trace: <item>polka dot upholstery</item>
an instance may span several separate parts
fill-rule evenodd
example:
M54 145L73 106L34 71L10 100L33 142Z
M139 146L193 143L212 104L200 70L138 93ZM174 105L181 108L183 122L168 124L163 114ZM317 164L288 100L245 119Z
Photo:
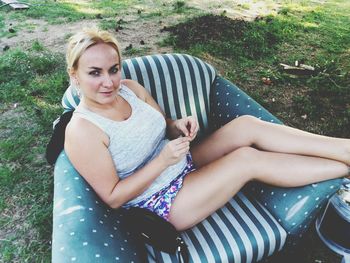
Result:
M278 222L282 225L289 235L288 242L289 245L296 245L298 241L303 235L309 227L320 211L324 206L329 198L338 190L342 182L342 179L335 179L302 187L290 188L278 188L263 184L252 184L246 187L246 192L252 197L256 199L274 215Z
M268 122L276 123L281 124L279 120L260 105L249 96L243 91L235 85L229 81L219 76L217 76L212 86L210 97L211 104L210 121L209 121L211 129L215 130L219 128L234 119L240 116L245 115L251 115Z
M64 152L62 152L59 157L55 165L54 194L53 228L52 253L52 262L62 263L67 262L79 262L83 263L92 262L118 262L123 263L140 262L144 261L145 255L144 247L140 247L130 235L124 224L123 210L114 210L110 209L102 202L91 188L86 182L77 172L71 164Z

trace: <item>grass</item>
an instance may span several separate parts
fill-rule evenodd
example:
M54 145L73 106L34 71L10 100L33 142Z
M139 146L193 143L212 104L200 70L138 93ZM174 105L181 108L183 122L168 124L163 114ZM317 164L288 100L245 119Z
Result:
M350 117L350 80L349 75L350 63L349 56L350 30L348 26L350 20L348 12L350 8L349 2L343 1L334 1L323 5L313 6L304 2L298 5L294 4L286 5L277 15L264 17L251 22L233 20L225 16L217 16L209 15L193 18L183 23L178 24L169 29L172 34L163 44L172 45L177 48L179 52L187 52L200 57L216 57L220 62L224 76L246 89L255 99L288 124L317 133L343 137L349 137ZM293 76L282 72L279 63L293 65L296 60L315 67L317 71L311 76ZM264 76L272 79L272 85L266 86L261 80Z
M68 1L63 0L59 1L41 1L29 0L27 1L21 1L29 3L30 8L17 13L12 13L9 18L15 18L18 20L23 20L26 18L43 19L52 23L77 21L81 19L92 19L99 15L103 17L114 17L119 11L123 11L127 8L137 3L137 0L121 0L115 1L111 0L99 1Z
M35 25L27 23L28 19L38 19L46 21L51 24L61 24L79 21L83 19L109 19L121 14L122 15L125 9L138 3L140 1L134 0L121 0L115 1L111 0L101 1L70 1L66 0L56 1L50 1L28 0L26 1L21 1L29 4L31 8L17 12L11 12L10 7L4 7L0 10L1 14L0 19L0 37L11 37L21 30L35 27ZM16 24L10 26L15 32L13 33L9 32L8 27L4 25L7 20L10 21L16 21Z
M0 60L0 69L2 73L0 79L0 98L2 120L0 124L1 138L0 146L1 150L0 155L1 164L0 169L0 190L2 194L0 204L2 235L5 231L5 238L0 245L1 256L0 261L5 262L19 261L40 262L49 262L50 252L52 201L53 187L52 168L48 166L43 156L48 138L51 132L52 122L62 111L58 100L68 83L64 67L64 61L61 54L57 55L44 49L42 45L36 41L30 50L26 51L18 50L10 50L3 55Z
M189 6L185 1L175 1L166 7L156 1L157 7L150 11L143 11L140 0L122 1L26 1L33 4L28 11L12 12L7 8L0 9L0 38L10 37L24 30L31 30L36 26L28 20L33 19L45 20L52 24L79 21L83 19L98 19L101 28L114 29L118 26L128 26L120 20L120 14L134 13L142 20L158 19L172 14L183 15L178 18L182 21L184 16L189 18L186 22L176 25L170 29L172 34L162 45L173 45L176 50L201 57L216 67L222 75L241 87L287 124L314 132L336 136L349 137L350 117L350 52L349 48L350 38L350 2L343 0L331 1L324 4L312 4L307 1L286 1L277 14L259 18L251 22L236 21L224 16L230 12L222 12L221 16L198 16L201 12ZM9 49L0 56L0 190L1 194L0 199L0 262L50 262L50 247L52 219L53 169L47 165L43 154L50 135L52 122L62 111L59 100L68 84L63 54L54 53L37 40L26 49ZM279 63L293 64L297 60L315 67L316 73L310 76L298 77L284 73L280 68ZM148 52L148 48L134 48L123 52L135 56ZM261 80L267 77L271 79L272 85L265 85ZM9 32L8 20L17 22L10 26L15 32ZM134 6L142 11L138 14L129 7ZM315 262L313 255L308 255L309 262ZM323 263L332 262L326 255ZM71 36L68 31L65 38ZM242 8L249 9L249 5Z
M0 10L1 14L0 19L0 37L9 37L16 36L19 31L26 30L33 30L37 26L35 23L36 20L43 20L51 24L61 24L85 20L98 19L101 29L114 29L119 25L115 18L124 16L130 14L138 14L141 19L151 19L157 17L167 16L172 13L185 14L192 15L196 10L186 5L185 1L175 1L172 5L168 6L160 0L150 1L146 4L139 0L121 0L115 1L111 0L99 1L75 1L67 0L53 1L25 0L30 6L30 8L19 12L11 12L10 7L4 7ZM6 25L6 21L17 21L12 25ZM34 21L34 23L28 22L28 19ZM13 32L9 32L10 27ZM137 9L138 6L143 6L141 7Z

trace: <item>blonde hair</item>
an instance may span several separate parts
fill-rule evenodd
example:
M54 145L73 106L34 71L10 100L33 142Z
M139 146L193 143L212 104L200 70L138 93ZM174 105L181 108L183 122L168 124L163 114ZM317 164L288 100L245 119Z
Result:
M100 30L96 28L84 28L83 30L73 35L69 40L66 54L67 70L69 74L73 70L77 70L78 62L83 53L90 47L99 43L104 43L109 45L113 47L117 51L119 59L119 64L121 67L121 57L119 45L118 41L112 36L109 32Z

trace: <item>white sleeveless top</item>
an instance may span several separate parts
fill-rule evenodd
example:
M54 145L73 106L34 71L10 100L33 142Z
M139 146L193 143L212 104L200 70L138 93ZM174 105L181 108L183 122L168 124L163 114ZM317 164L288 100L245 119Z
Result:
M105 132L109 138L109 144L108 148L113 160L119 178L123 179L132 174L152 160L158 155L169 140L165 138L166 126L165 117L151 106L138 98L134 92L122 84L118 94L125 99L130 104L132 111L130 116L127 120L121 121L115 121L102 116L87 109L80 105L75 109L74 114L80 117L88 120L97 126ZM183 171L187 163L185 156L179 162L169 167L165 170L155 179L147 190L122 206L126 207L131 206L151 196L165 187Z

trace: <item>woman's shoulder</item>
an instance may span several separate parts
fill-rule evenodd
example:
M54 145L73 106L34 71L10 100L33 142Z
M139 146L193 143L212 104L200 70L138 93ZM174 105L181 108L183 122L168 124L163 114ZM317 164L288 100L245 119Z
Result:
M90 143L93 141L100 141L102 140L103 142L108 144L109 139L107 135L98 127L90 121L81 117L73 115L71 119L66 128L65 136L67 140L76 143Z
M125 86L125 87L131 91L140 99L144 101L145 101L147 93L146 89L140 84L137 82L133 80L129 79L125 79L121 81L121 85Z

